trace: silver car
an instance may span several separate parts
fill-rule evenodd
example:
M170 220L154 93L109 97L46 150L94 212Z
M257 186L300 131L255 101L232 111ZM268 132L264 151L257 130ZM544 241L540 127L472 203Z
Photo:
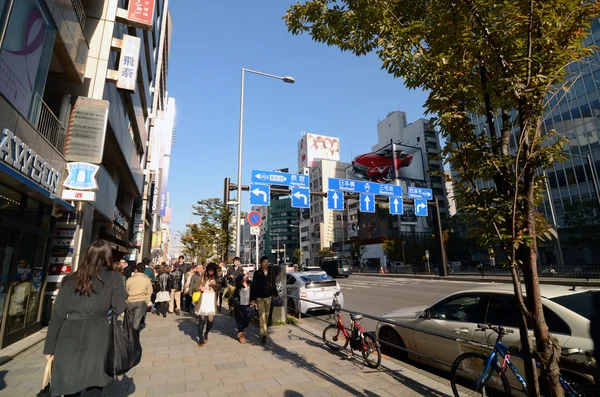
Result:
M335 280L320 269L308 271L291 273L286 274L288 302L288 310L292 313L307 313L310 311L322 310L327 309L323 305L331 306L333 300L334 294L342 289L340 287L336 280ZM291 297L301 298L321 303L322 305L315 303L294 299ZM343 308L344 298L341 292L338 299Z
M458 356L466 351L477 351L473 345L456 339L477 342L493 348L497 335L491 330L479 331L476 324L487 324L500 325L515 332L504 337L503 342L508 345L520 345L518 326L518 312L512 284L503 284L458 292L447 296L431 306L424 306L405 308L386 313L383 317L448 336L450 339L383 323L378 323L376 332L380 340L436 359L451 365ZM593 343L589 334L590 322L593 310L593 291L563 286L540 285L544 315L550 331L557 340L562 348L576 348L585 351L593 349ZM562 370L563 378L578 383L590 383L591 376ZM413 359L449 372L450 367L414 354L404 352L404 357L408 356ZM513 388L521 389L513 375L506 376ZM523 362L515 357L515 364L520 373L524 375ZM571 357L578 360L585 360L585 355L581 354Z

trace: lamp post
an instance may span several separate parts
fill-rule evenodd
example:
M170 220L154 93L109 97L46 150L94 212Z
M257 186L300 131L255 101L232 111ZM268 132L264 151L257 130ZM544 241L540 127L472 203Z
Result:
M289 76L278 76L257 71L241 68L241 84L240 107L239 137L238 154L238 168L237 191L237 199L238 203L241 203L242 182L242 158L243 136L243 126L244 104L244 90L245 72L251 73L255 74L280 80L286 83L294 84L295 79ZM240 233L236 233L236 256L239 256L240 252ZM236 215L236 225L241 224L241 205L238 205Z

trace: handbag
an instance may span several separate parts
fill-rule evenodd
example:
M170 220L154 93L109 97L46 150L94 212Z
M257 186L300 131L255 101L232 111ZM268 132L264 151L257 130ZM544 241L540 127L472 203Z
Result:
M47 361L43 377L42 386L41 390L40 391L37 395L37 397L51 397L51 385L50 385L52 366L53 358L52 358L48 360Z
M139 337L139 332L134 329L127 310L122 315L113 317L110 325L109 344L105 365L105 370L106 374L113 377L124 374L141 362L142 349Z
M202 293L200 292L202 291L195 291L197 292L193 292L192 297L192 301L195 303L197 303L200 299Z
M153 293L156 294L159 292L160 292L160 286L157 279L152 283Z

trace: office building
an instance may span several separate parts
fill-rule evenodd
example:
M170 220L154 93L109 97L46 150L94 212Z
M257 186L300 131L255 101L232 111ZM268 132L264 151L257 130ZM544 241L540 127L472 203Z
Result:
M267 251L266 255L269 257L270 263L276 263L283 264L287 262L295 262L293 255L295 250L299 247L299 226L298 222L299 216L299 209L291 207L291 197L278 197L271 200L271 204L268 208L266 221L265 244Z

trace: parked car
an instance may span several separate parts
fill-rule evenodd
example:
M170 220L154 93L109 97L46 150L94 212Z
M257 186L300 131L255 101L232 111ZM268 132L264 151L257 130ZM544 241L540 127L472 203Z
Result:
M390 146L377 151L357 156L352 162L352 170L357 176L377 182L388 182L394 179L394 169L393 154ZM396 150L396 164L397 168L408 167L413 160L413 156L401 150Z
M416 352L451 365L460 354L475 348L468 343L460 342L456 338L480 343L492 347L497 335L491 330L480 331L476 324L489 324L498 325L514 330L513 334L506 335L502 341L507 345L519 345L518 312L512 284L506 284L463 291L451 294L431 306L424 306L404 308L387 313L382 317L398 322L429 330L450 337L446 338L380 322L375 331L385 347L387 343L407 348L410 352L402 358L408 357L446 371L450 370L447 366L411 353ZM563 286L540 285L544 315L550 331L557 340L562 348L577 348L585 352L594 348L589 332L590 322L593 310L593 291ZM563 370L563 378L578 383L594 382L590 376ZM509 374L507 377L513 389L521 389L515 377ZM513 357L520 374L525 374L522 360ZM584 361L585 357L583 353L570 358ZM388 352L392 352L394 348L387 348Z
M334 258L325 258L322 263L321 268L330 276L335 278L340 277L347 277L352 274L352 268L351 263L348 259L342 258L332 257Z
M342 290L337 281L320 269L315 270L291 273L287 273L287 279L288 311L291 313L307 313L311 311L326 310L327 308L316 303L314 303L291 298L293 297L302 298L306 299L330 306L333 300L334 294ZM344 302L344 298L341 292L337 299L343 307Z

